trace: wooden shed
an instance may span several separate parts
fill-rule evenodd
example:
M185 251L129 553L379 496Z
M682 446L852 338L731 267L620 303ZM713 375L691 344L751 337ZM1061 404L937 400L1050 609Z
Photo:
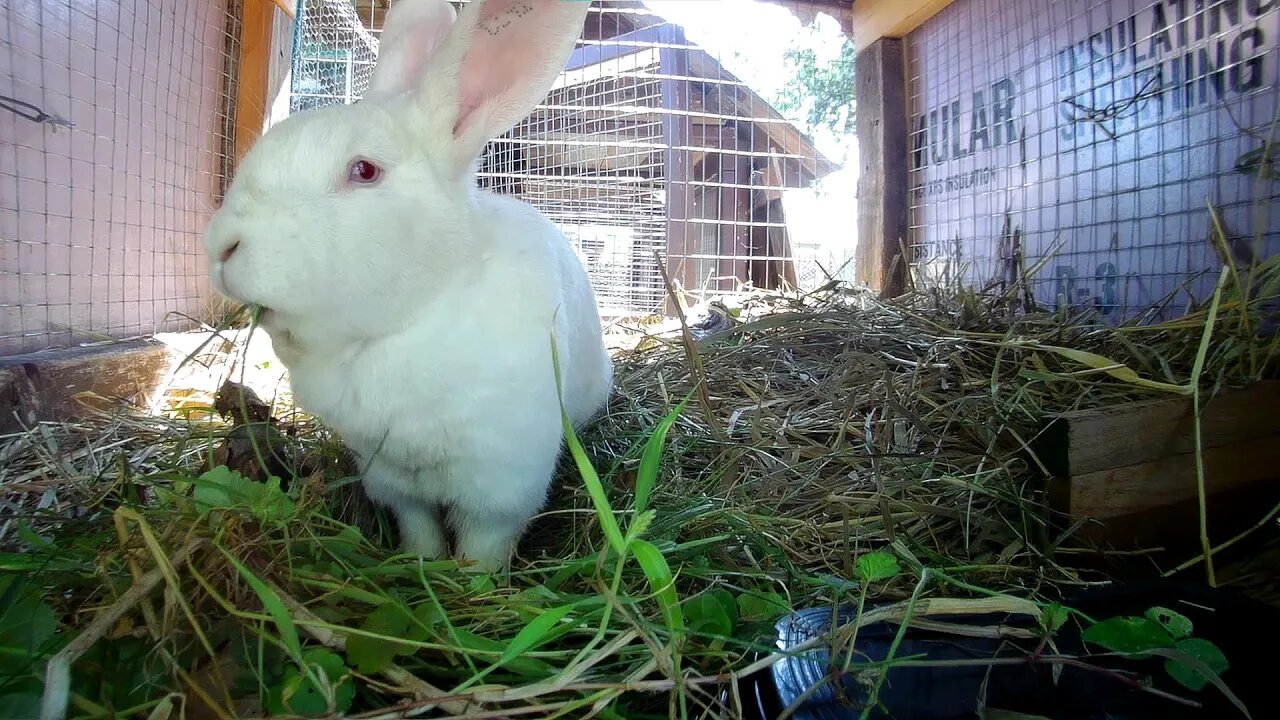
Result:
M661 307L665 292L655 253L667 263L674 279L687 289L731 292L745 286L768 288L797 285L794 259L781 199L783 190L807 188L836 168L796 126L706 51L688 40L683 29L652 12L641 1L599 3L587 19L582 37L551 94L532 115L489 146L480 172L482 186L528 200L555 221L580 246L606 315L647 312ZM387 4L384 0L307 0L299 15L291 107L295 110L357 99L368 81Z

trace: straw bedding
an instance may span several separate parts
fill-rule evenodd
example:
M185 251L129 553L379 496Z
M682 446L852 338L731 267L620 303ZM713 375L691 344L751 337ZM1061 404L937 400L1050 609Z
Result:
M641 533L673 575L671 587L655 588L651 565L610 552L605 520L578 467L566 456L551 505L530 531L509 578L488 579L446 562L424 563L394 554L394 528L361 494L340 443L315 423L290 413L268 384L255 389L272 404L225 403L219 416L210 385L187 389L175 378L156 414L128 408L75 423L40 425L0 444L3 505L0 612L35 612L45 625L21 636L38 645L0 690L0 704L27 709L40 697L47 664L71 656L64 644L81 635L89 650L71 665L71 714L141 716L181 707L188 717L253 717L275 711L319 712L329 707L360 717L404 717L443 712L478 717L668 715L737 717L739 699L729 690L734 675L767 666L771 623L788 609L858 599L857 558L879 549L895 555L905 572L865 590L872 600L899 601L911 593L926 566L936 573L921 597L1049 601L1061 589L1109 579L1079 562L1079 545L1042 504L1043 473L1029 447L1047 414L1179 391L1194 374L1205 392L1275 374L1277 342L1257 331L1274 271L1263 269L1246 295L1227 282L1218 301L1174 322L1111 328L1083 316L1010 312L1004 295L919 291L891 302L836 286L808 295L762 295L708 316L702 328L628 326L613 337L620 344L616 391L606 414L581 434L585 454L601 478L615 523ZM687 397L668 434L647 514L634 511L643 448L656 427ZM1256 567L1238 572L1240 583L1265 594L1275 579ZM216 353L223 375L242 349L232 341ZM265 464L287 480L283 490L261 481ZM1197 361L1211 313L1216 319L1207 352ZM672 626L671 600L682 609L683 628Z

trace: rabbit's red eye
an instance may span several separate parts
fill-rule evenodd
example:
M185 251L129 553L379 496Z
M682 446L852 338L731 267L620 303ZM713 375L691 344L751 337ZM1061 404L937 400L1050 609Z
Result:
M357 160L350 165L348 178L350 182L362 184L371 184L376 182L380 179L382 172L381 168L367 160Z

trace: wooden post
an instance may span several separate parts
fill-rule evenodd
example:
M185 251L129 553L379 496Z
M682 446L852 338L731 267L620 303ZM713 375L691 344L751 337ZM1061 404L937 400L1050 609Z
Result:
M690 174L689 141L689 118L687 113L690 107L689 60L683 31L672 26L662 26L660 40L664 46L659 50L660 62L663 129L663 142L666 148L665 163L667 218L666 223L667 246L666 261L669 275L686 288L697 283L691 277L696 264L689 261L691 241L687 220L689 211ZM668 298L665 311L670 315L674 310Z
M238 68L235 128L235 160L237 165L261 134L269 105L268 92L269 70L272 58L271 48L272 44L274 15L278 6L269 0L246 0L244 4L241 31L240 61Z
M881 38L860 52L855 60L858 104L857 128L861 165L857 206L858 216L858 241L856 253L856 280L888 297L903 292L909 258L895 259L908 244L908 166L909 156L904 41L896 38Z

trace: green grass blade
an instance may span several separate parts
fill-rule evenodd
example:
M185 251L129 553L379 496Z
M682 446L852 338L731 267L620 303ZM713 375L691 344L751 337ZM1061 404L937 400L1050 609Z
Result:
M611 547L621 556L625 551L625 545L622 533L599 476L592 465L575 433L572 423L564 407L560 363L553 330L551 337L551 352L561 410L562 423L567 445L587 489L598 516L604 534Z
M1156 381L1143 378L1128 366L1096 353L1070 348L1050 345L1036 344L1035 347L1051 352L1094 369L1099 370L1116 379L1141 387L1187 396L1191 391L1189 387Z
M1244 717L1251 720L1252 716L1243 702L1225 683L1218 674L1197 658L1192 657L1185 653L1169 648L1156 648L1149 651L1153 655L1167 658L1176 662L1182 663L1203 676L1229 700L1241 713Z
M297 630L290 614L277 594L229 552L219 546L219 550L238 571L259 597L268 613L273 618L279 629L282 642L292 658L302 667L302 650Z
M1197 491L1201 547L1203 554L1207 579L1210 586L1216 586L1216 581L1212 547L1209 536L1207 513L1207 497L1203 456L1201 421L1201 379L1216 324L1223 286L1228 277L1230 267L1224 267L1212 297L1203 333L1201 337L1188 385L1192 394L1193 408L1194 450L1197 480Z
M515 659L544 641L550 633L578 604L574 603L550 609L540 615L525 626L510 642L497 663L500 666Z
M621 556L625 551L625 544L620 527L601 481L574 432L568 416L562 409L562 418L567 444L594 506L604 534L611 547Z
M635 507L637 513L644 512L656 481L667 434L692 396L691 392L658 424L646 443L637 473Z
M684 620L674 583L674 578L666 559L658 549L648 541L637 539L632 542L631 549L655 594L665 621L673 636L673 643L684 632Z

